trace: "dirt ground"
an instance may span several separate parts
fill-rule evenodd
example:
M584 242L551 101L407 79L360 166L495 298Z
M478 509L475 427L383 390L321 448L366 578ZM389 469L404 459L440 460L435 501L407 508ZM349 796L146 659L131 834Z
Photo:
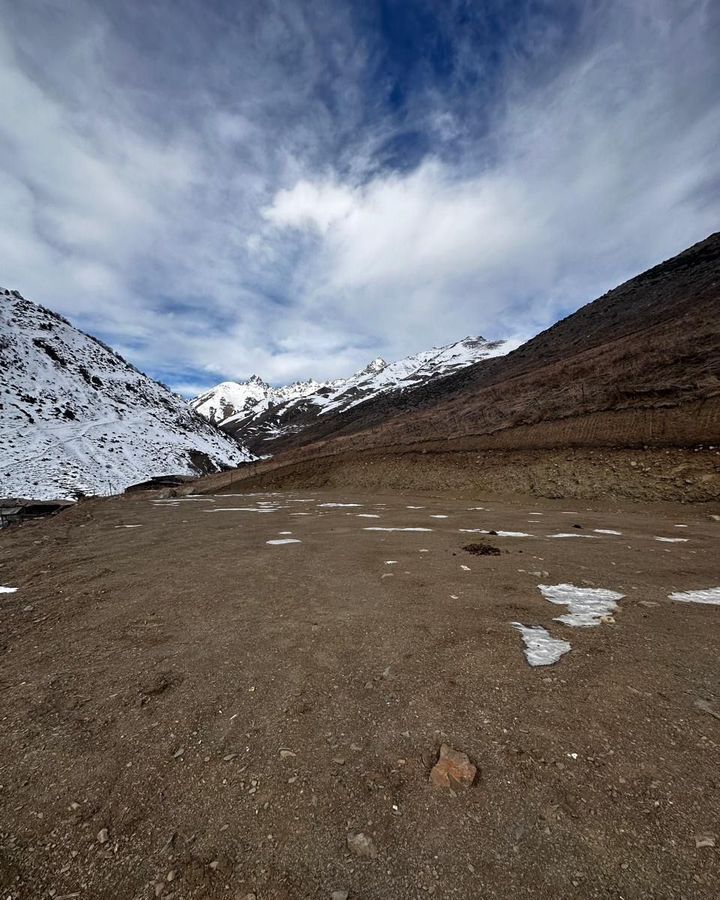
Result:
M283 898L455 898L594 898L715 900L720 894L720 606L675 602L669 593L719 586L717 505L661 504L344 492L226 495L166 502L140 495L84 503L54 518L0 534L0 585L18 588L0 595L0 878L2 900L33 898ZM625 595L613 617L594 628L573 628L553 620L567 611L544 600L538 584L609 588ZM443 742L468 755L479 771L471 788L433 788L427 778ZM573 647L553 666L530 668L514 621L543 626ZM502 549L500 556L473 556L461 548L481 539ZM525 532L529 537L493 536L459 529ZM422 528L430 531L377 531L369 528Z

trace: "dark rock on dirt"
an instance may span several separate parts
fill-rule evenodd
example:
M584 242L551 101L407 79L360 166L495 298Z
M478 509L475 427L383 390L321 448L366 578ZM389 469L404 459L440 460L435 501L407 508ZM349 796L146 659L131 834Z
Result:
M466 545L462 548L468 553L479 556L497 556L501 555L501 550L493 545L485 542L474 542Z

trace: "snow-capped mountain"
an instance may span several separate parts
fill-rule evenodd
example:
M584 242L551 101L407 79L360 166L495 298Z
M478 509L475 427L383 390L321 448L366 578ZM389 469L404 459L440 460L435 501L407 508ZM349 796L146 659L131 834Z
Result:
M162 474L203 474L253 459L247 450L190 410L184 400L130 365L104 344L78 330L62 317L23 298L17 291L0 290L0 497L25 497L35 499L56 499L121 492L128 485Z
M224 383L191 403L196 409L205 415L209 396L230 396L231 386L238 398L247 398L236 413L216 420L222 429L247 443L258 452L268 451L270 442L305 429L321 416L339 414L382 395L395 391L405 391L454 372L492 356L502 355L505 351L503 341L487 341L481 337L468 337L447 346L433 348L391 363L378 357L351 377L323 383L309 381L279 389L269 388L256 403L249 399L252 380L243 384ZM253 383L267 387L261 379ZM221 405L216 399L214 409Z
M242 382L225 381L219 384L190 402L191 407L210 422L217 424L231 417L253 409L258 412L289 400L313 393L324 385L313 380L298 382L282 387L272 387L256 375L252 375L249 380Z

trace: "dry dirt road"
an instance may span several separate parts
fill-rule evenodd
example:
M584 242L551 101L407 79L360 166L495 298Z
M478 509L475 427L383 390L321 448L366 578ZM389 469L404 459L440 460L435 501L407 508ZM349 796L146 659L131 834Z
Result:
M344 898L582 898L715 900L720 894L720 606L670 600L670 593L719 587L717 507L468 498L333 493L218 495L163 503L144 495L88 502L54 519L0 534L0 585L18 590L0 594L0 880L2 900L26 898ZM593 627L574 627L555 620L569 609L548 602L540 584L611 590L623 595L617 609ZM427 778L443 742L468 755L479 771L474 785L452 791L431 786ZM515 622L542 626L572 647L554 666L529 667ZM461 548L483 539L503 550L499 556L473 556ZM529 536L490 536L462 529L523 533Z

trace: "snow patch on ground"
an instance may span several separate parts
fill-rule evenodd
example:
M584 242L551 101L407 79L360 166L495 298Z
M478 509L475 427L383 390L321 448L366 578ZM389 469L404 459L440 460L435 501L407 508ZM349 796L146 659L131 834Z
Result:
M595 539L599 539L598 535L583 534L575 532L571 533L558 533L547 536L553 538L576 538Z
M501 537L533 537L533 535L524 532L506 531L491 531L484 529L459 529L460 532L465 533L477 533Z
M538 585L539 589L545 598L550 602L557 605L564 605L568 607L569 613L556 618L555 620L574 627L590 627L598 625L604 617L610 616L618 607L617 602L625 596L620 593L605 589L578 587L571 584L560 584L558 585Z
M0 594L9 593L13 593L17 591L17 588L6 586L0 586Z
M281 539L273 539L266 541L267 544L274 545L279 545L297 543L301 543L300 539L290 538L285 538Z
M668 597L672 600L680 602L704 604L716 605L720 605L720 587L715 587L701 590L671 593Z
M543 626L527 626L513 621L512 626L520 632L525 645L524 651L528 664L533 667L550 665L555 663L565 654L571 650L571 644L565 640L553 638Z
M432 532L434 529L419 527L387 527L373 526L371 527L366 527L362 530L373 531L396 532Z
M674 537L669 537L655 536L655 540L659 542L672 543L687 542L690 540L686 538Z
M594 532L599 534L612 535L621 536L623 532L619 531L610 529L593 529Z

